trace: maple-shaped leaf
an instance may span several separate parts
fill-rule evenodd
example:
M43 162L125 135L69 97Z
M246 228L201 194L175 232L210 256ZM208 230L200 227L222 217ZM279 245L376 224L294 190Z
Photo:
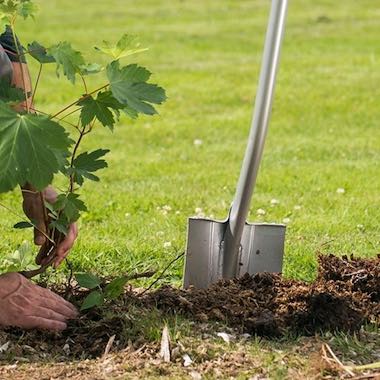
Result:
M108 127L112 130L115 123L115 115L117 120L119 116L119 110L125 107L119 102L115 99L110 91L106 91L104 92L99 92L97 95L96 100L93 96L89 96L77 103L80 106L82 106L80 117L82 125L85 126L89 124L96 118L103 126Z
M79 219L81 211L86 211L87 209L83 201L79 199L79 195L74 193L70 193L66 194L59 194L56 201L53 205L55 211L59 212L60 216L58 220L59 223L68 226Z
M47 53L54 57L57 64L57 75L59 75L59 70L62 65L63 74L74 84L75 82L75 75L81 73L81 69L85 64L84 58L80 52L73 49L70 43L66 42L61 42L47 49Z
M53 177L61 168L62 161L61 157L65 155L69 154L69 148L72 143L63 127L46 116L31 114L20 114L11 109L8 105L0 100L0 192L6 192L11 190L17 185L23 186L27 181L39 190L41 190L52 182Z
M0 100L1 100L7 103L18 103L24 100L25 100L25 95L23 90L11 84L11 82L9 78L3 77L4 78L0 78Z
M79 155L74 159L72 167L68 169L68 174L74 174L74 180L78 185L82 185L85 178L95 181L99 181L99 177L93 174L96 171L100 169L105 168L108 166L106 161L102 157L110 151L107 149L98 149L90 153L86 152Z
M135 110L136 112L151 115L158 113L152 105L153 104L160 104L166 100L165 90L155 84L147 83L151 75L151 74L146 68L133 64L120 68L119 65L119 61L114 61L107 66L107 74L110 84L110 88L114 97L121 103L131 109Z
M128 56L149 50L146 48L140 48L140 44L137 40L136 36L124 34L116 44L113 44L107 41L103 41L104 46L100 47L95 47L95 49L104 53L110 56L115 60Z
M47 49L36 41L31 42L33 43L28 44L28 53L35 59L42 64L48 63L52 63L56 62L54 57L51 55L47 53Z

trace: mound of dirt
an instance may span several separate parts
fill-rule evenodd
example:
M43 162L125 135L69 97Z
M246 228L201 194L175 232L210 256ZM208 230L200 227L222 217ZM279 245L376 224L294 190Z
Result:
M152 340L144 330L143 316L148 320L153 313L161 327L169 316L178 314L196 322L218 321L239 331L264 336L279 336L290 333L312 335L317 332L339 330L349 332L357 331L364 323L380 323L380 257L372 259L340 258L331 255L319 257L319 272L316 281L312 283L285 279L279 275L264 273L228 281L222 280L207 289L190 288L185 290L167 286L145 293L129 288L123 296L101 308L91 310L84 314L77 320L71 322L67 330L60 334L42 333L38 331L25 332L18 329L10 328L0 331L0 343L10 342L10 348L0 354L0 362L26 357L37 360L44 358L52 358L56 360L81 359L99 357L103 352L111 336L115 335L114 350L120 350L132 345L136 348ZM79 305L87 293L79 289L70 299Z
M276 336L289 333L312 335L317 332L339 330L349 332L357 331L365 323L379 321L380 313L379 299L380 295L380 258L371 260L340 258L331 255L319 257L319 272L317 280L311 284L300 281L282 279L280 275L264 273L253 276L246 275L241 278L228 281L221 281L206 290L192 288L185 290L168 287L163 287L147 295L142 301L148 307L152 304L167 312L179 313L200 321L218 320L249 333L267 336Z

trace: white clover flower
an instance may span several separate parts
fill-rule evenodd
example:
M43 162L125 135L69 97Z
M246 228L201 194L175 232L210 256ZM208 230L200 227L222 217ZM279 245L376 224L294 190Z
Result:
M287 224L291 221L290 218L285 218L282 220L284 224Z
M166 210L161 210L161 212L163 215L167 215L168 213L168 211Z
M130 213L125 213L125 218L126 218L130 217Z
M343 188L338 188L336 191L336 193L340 194L344 194L345 193L345 189Z
M300 205L295 205L294 208L294 210L299 210L303 207Z
M164 241L163 247L166 249L171 247L172 245L173 244L169 241L165 242Z
M195 146L199 146L203 144L203 141L200 139L195 139L193 142L193 143Z
M266 213L267 212L263 209L259 208L259 210L258 208L256 212L257 214L258 215L265 215Z
M163 210L170 211L172 210L171 206L167 205L164 205L162 208Z
M275 199L273 199L270 201L271 205L276 205L280 203L279 200Z
M181 214L180 213L180 211L178 210L174 213L177 215Z

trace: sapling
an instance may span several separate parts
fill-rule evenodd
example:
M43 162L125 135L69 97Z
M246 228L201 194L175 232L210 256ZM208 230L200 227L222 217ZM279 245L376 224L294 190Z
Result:
M134 63L123 64L123 60L146 49L141 48L134 37L124 34L115 45L104 40L103 45L95 48L98 53L106 54L111 59L104 67L96 63L86 62L82 54L65 41L46 47L35 41L28 44L23 49L17 41L17 27L19 19L34 18L36 7L32 0L0 0L0 20L12 34L17 52L8 52L19 57L34 58L39 64L34 87L30 92L25 83L21 89L12 86L10 78L2 78L0 85L0 193L13 191L17 186L38 192L43 200L42 190L52 183L55 174L63 175L67 181L67 187L57 195L56 202L42 202L46 228L43 232L47 241L38 254L46 257L45 264L36 270L22 272L29 278L44 271L55 258L55 249L68 231L70 225L78 220L80 213L88 209L80 196L79 191L85 180L100 181L95 172L108 166L104 157L110 150L101 148L91 151L81 151L81 144L96 127L100 125L112 131L122 112L131 118L136 118L139 114L152 115L156 114L155 105L163 103L166 99L165 90L156 84L148 83L151 73L146 68ZM37 90L43 82L44 66L55 64L58 78L64 76L74 85L81 85L84 94L50 115L34 106L38 99ZM90 78L96 75L105 77L104 84L95 89L91 87ZM33 219L16 223L15 228L38 227ZM20 109L20 102L25 106Z

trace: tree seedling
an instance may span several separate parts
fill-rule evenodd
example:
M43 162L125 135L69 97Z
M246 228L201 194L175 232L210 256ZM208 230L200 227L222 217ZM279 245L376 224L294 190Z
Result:
M123 64L122 61L147 49L141 48L134 37L124 34L116 44L105 41L94 49L99 53L107 55L111 59L104 67L96 63L86 62L82 54L65 41L46 47L34 40L23 49L16 40L16 27L20 18L35 17L36 5L30 0L0 0L0 24L6 25L14 39L17 53L9 52L19 57L34 58L39 64L36 82L33 90L29 93L23 77L24 86L20 89L12 86L10 78L2 78L0 85L0 193L13 191L17 186L25 187L26 183L42 195L42 190L53 182L54 175L63 175L67 181L67 188L59 193L54 203L44 202L44 208L47 243L41 249L48 259L47 264L36 270L24 272L24 276L30 277L43 272L55 257L55 249L68 231L70 225L78 220L80 213L88 209L81 199L79 191L85 180L99 181L99 177L95 174L98 170L108 167L104 157L110 150L101 148L91 151L81 151L81 143L99 124L112 132L122 113L133 119L140 114L153 115L157 113L155 105L163 103L166 99L165 90L157 85L150 83L151 72L136 63ZM56 65L57 77L65 77L74 85L81 84L84 94L51 115L33 106L37 99L37 90L43 82L43 70L46 65ZM125 278L119 278L110 283L102 292L93 292L87 304L100 304L104 293L111 296L123 287ZM99 285L95 277L77 275L78 283L88 282L88 288L94 289ZM90 77L102 76L105 82L102 86L92 89L90 85ZM17 222L15 228L37 228L35 220ZM71 114L71 119L75 116L75 124L67 119ZM25 107L20 110L18 105L24 101Z

